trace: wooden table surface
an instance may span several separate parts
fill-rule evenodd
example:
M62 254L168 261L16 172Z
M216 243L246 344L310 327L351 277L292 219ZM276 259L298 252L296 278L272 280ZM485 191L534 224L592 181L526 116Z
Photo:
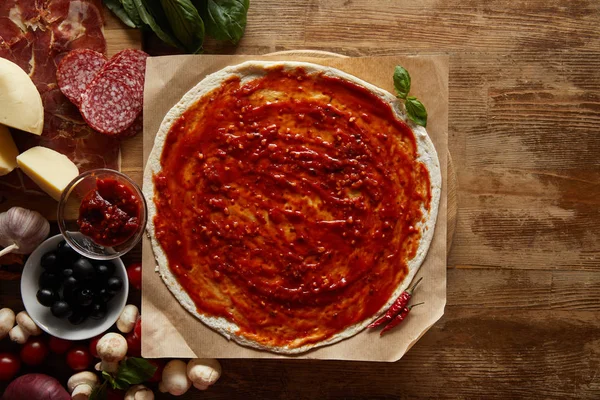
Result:
M207 43L206 53L260 54L301 48L331 51L353 56L408 54L446 54L450 56L449 147L458 176L458 225L448 263L448 299L444 317L397 363L223 360L223 378L207 392L190 391L185 399L331 399L454 398L600 398L600 129L600 2L593 0L464 1L318 0L305 1L251 0L247 32L238 47ZM2 304L15 303L13 285L0 283ZM126 160L142 156L135 150L125 149Z

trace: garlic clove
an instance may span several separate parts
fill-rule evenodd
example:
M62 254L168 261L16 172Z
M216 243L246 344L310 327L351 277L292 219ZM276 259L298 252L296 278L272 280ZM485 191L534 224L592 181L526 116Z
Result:
M0 214L0 246L6 247L0 251L0 256L13 252L17 254L29 254L38 247L49 234L50 227L49 223L40 213L20 207L13 207L5 212Z

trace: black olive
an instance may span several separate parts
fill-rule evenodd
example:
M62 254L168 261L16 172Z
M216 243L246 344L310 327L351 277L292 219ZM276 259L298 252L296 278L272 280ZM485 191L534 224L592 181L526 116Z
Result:
M39 280L39 287L42 288L50 288L55 289L59 287L60 285L60 280L57 274L54 273L49 271L45 271L40 275Z
M56 292L54 290L46 288L39 289L36 295L38 302L42 305L46 307L48 307L52 306L55 301L58 300L58 296Z
M96 293L96 297L97 301L101 302L106 303L112 299L116 293L111 291L106 288L100 288Z
M121 290L123 285L123 284L122 280L118 277L110 277L107 282L107 286L108 290L115 293Z
M74 262L72 266L73 272L74 277L79 280L91 280L95 278L95 271L94 267L90 261L84 258L79 258Z
M72 276L73 274L73 269L69 268L66 268L62 270L62 275L65 279Z
M62 300L58 300L53 303L51 307L51 312L54 316L58 318L62 318L70 316L72 311L71 308L68 303Z
M78 309L73 312L68 318L69 322L74 325L78 325L84 322L87 318L88 317L87 310L83 309Z
M96 274L98 278L106 280L112 275L114 271L114 267L110 268L107 264L99 264L95 266Z
M106 315L107 309L106 304L101 302L99 303L93 303L91 307L90 316L91 319L97 320L101 319Z
M78 281L72 276L70 276L63 280L63 292L73 291L77 286L78 285Z
M56 253L58 258L61 262L66 262L66 263L74 261L78 256L79 256L77 252L76 253L64 239L63 241L62 241L58 244Z
M87 288L84 288L77 292L77 298L78 304L82 306L82 307L86 307L90 305L93 302L94 298L94 293L91 289Z
M45 254L41 257L40 263L41 267L48 270L53 270L56 268L57 264L57 257L55 253L54 252L50 252Z

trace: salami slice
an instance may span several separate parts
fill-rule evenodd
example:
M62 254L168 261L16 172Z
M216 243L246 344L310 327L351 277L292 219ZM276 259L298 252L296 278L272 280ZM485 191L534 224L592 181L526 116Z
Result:
M139 133L143 132L143 112L139 114L139 115L131 126L121 133L119 134L119 138L124 139L132 137L138 134Z
M88 87L82 98L80 110L85 119L91 127L104 134L113 136L128 137L140 130L140 123L136 128L132 126L141 113L143 106L143 98L146 60L148 56L145 52L138 50L123 50L117 54L106 63Z
M142 97L136 89L128 84L128 80L124 79L116 79L113 74L100 73L92 82L88 87L82 98L80 109L82 115L88 124L94 129L104 134L112 136L118 135L131 126L142 110L142 102L143 90L142 91Z
M88 49L77 49L68 53L59 63L56 75L58 85L63 94L74 104L78 106L81 104L82 96L91 82L106 63L107 59L101 53Z

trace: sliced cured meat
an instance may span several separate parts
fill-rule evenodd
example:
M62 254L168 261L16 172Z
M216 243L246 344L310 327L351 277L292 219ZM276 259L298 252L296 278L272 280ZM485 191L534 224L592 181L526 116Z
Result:
M119 165L119 146L116 140L96 132L87 125L76 108L57 88L56 75L57 65L70 50L81 48L89 48L100 53L106 53L106 42L103 35L103 23L100 0L0 0L0 57L6 58L14 62L29 74L41 94L45 110L45 119L44 130L41 137L14 131L13 136L21 152L33 146L40 145L52 148L66 155L77 164L81 172L94 168L104 167L117 169ZM18 170L0 179L1 186L14 188L18 187L27 192L36 186Z
M145 52L137 50L125 50L116 54L102 69L83 94L80 106L80 110L86 122L95 129L104 134L125 137L134 134L141 128L133 127L130 131L126 132L140 115L142 110L146 60L148 56Z
M123 75L120 80L112 73L106 74L103 70L94 80L83 95L80 110L84 118L89 125L96 130L107 135L117 135L129 128L133 123L142 110L142 104L143 90L141 96L133 84L132 80Z
M87 48L102 53L106 53L106 42L103 35L102 28L102 18L101 13L95 5L87 1L73 0L68 3L68 7L65 14L64 6L65 0L55 0L50 3L49 10L60 9L60 15L65 17L57 19L51 26L54 36L54 47L58 53L80 48ZM51 14L53 15L58 11L55 11ZM56 2L57 6L53 6Z
M143 89L145 78L146 61L148 54L140 50L130 49L126 49L114 55L104 68L106 70L118 71L120 73L127 73L132 75L140 84L139 88Z
M68 53L61 61L58 67L56 76L58 85L63 94L74 104L80 106L82 96L86 89L107 61L106 57L102 54L92 50L86 49L78 49Z
M143 112L139 114L139 115L136 119L131 126L121 133L119 134L119 138L123 139L132 137L138 134L139 133L143 132Z

